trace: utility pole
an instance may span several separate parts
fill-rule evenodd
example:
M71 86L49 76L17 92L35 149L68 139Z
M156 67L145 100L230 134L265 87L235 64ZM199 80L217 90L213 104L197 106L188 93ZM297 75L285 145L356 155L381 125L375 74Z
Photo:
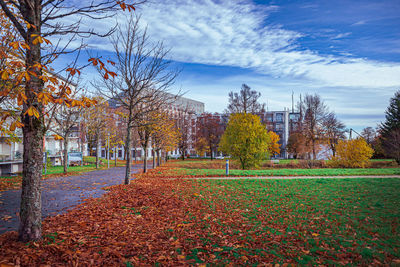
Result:
M294 91L292 91L292 113L294 113Z
M349 137L350 141L352 138L352 128L350 128L350 132Z

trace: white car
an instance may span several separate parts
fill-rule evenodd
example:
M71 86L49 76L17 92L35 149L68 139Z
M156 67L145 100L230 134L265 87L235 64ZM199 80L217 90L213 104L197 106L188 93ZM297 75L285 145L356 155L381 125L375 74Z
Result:
M180 154L176 154L174 155L170 155L169 158L174 159L178 159L182 156Z

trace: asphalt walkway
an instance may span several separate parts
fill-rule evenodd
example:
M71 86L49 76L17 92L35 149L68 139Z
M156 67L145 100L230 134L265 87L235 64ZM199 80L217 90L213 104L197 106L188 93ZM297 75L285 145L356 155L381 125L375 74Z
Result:
M42 214L43 218L54 215L63 213L81 203L88 198L95 197L99 197L105 193L104 187L124 183L125 171L125 167L115 167L110 169L93 171L75 176L67 176L48 179L42 181ZM18 215L20 207L21 190L0 191L0 234L8 231L17 230L19 223L19 219ZM137 173L143 168L142 164L132 165L132 173Z

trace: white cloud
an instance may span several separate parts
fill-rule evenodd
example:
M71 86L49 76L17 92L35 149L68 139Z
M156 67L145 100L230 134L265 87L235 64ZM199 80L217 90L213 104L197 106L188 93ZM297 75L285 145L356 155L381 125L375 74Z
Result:
M268 24L268 15L277 9L276 5L271 7L256 5L248 1L239 1L223 0L216 2L209 0L193 1L159 1L145 7L142 11L142 22L148 24L149 35L156 40L164 40L167 45L172 48L172 59L180 61L217 65L236 66L244 68L252 68L264 74L271 74L277 77L302 77L316 81L322 85L337 86L388 87L400 85L400 63L383 63L362 59L352 59L318 55L312 51L300 51L297 46L296 41L303 34L293 31L285 30L283 26L273 26ZM336 39L346 37L352 33L345 33L336 35Z
M171 58L176 61L226 66L233 66L253 69L263 74L267 74L276 77L301 77L318 83L322 86L338 86L387 87L400 86L400 63L386 63L357 58L330 56L323 56L313 51L301 49L298 45L297 40L304 35L301 33L284 29L284 25L273 25L267 22L269 14L279 9L277 6L256 5L249 0L236 1L228 0L178 0L176 1L155 1L143 6L138 11L142 16L142 25L148 25L148 33L152 40L156 41L163 40L167 47L171 48ZM90 43L92 47L112 51L111 45L103 38L91 38ZM103 31L115 18L104 20L89 25ZM127 20L125 12L116 18L121 24ZM334 39L344 38L352 33L342 33L334 37Z

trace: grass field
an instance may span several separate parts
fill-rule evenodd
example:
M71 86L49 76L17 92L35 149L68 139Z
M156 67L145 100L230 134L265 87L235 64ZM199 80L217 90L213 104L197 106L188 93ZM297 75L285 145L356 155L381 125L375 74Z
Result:
M320 169L273 169L251 170L230 170L228 176L346 176L369 175L400 175L400 168L358 168L350 169L336 168L338 169L330 168L324 168ZM207 169L185 168L174 167L174 164L167 164L156 169L149 170L146 174L137 175L137 177L148 178L179 178L202 177L216 177L220 176L222 177L226 176L224 169Z
M367 169L357 168L352 169L332 168L326 168L322 169L277 169L255 170L230 170L228 175L237 176L298 176L329 176L352 175L350 176L359 175L400 175L400 168L385 168L379 169L371 168ZM221 169L185 169L180 169L181 172L191 176L218 176L225 175L225 170Z
M202 247L214 246L214 255L222 263L229 263L229 259L242 258L273 258L275 263L282 263L289 259L294 259L296 263L302 265L306 264L351 265L386 263L400 258L400 237L399 233L400 205L400 179L377 179L359 180L355 179L337 180L234 180L198 181L192 192L209 208L210 214L218 214L214 218L219 226L219 234L202 240ZM186 257L195 259L199 264L203 261L197 256L198 248ZM205 222L197 224L199 220L195 218L191 228L201 227ZM224 240L230 240L225 245L221 246Z

